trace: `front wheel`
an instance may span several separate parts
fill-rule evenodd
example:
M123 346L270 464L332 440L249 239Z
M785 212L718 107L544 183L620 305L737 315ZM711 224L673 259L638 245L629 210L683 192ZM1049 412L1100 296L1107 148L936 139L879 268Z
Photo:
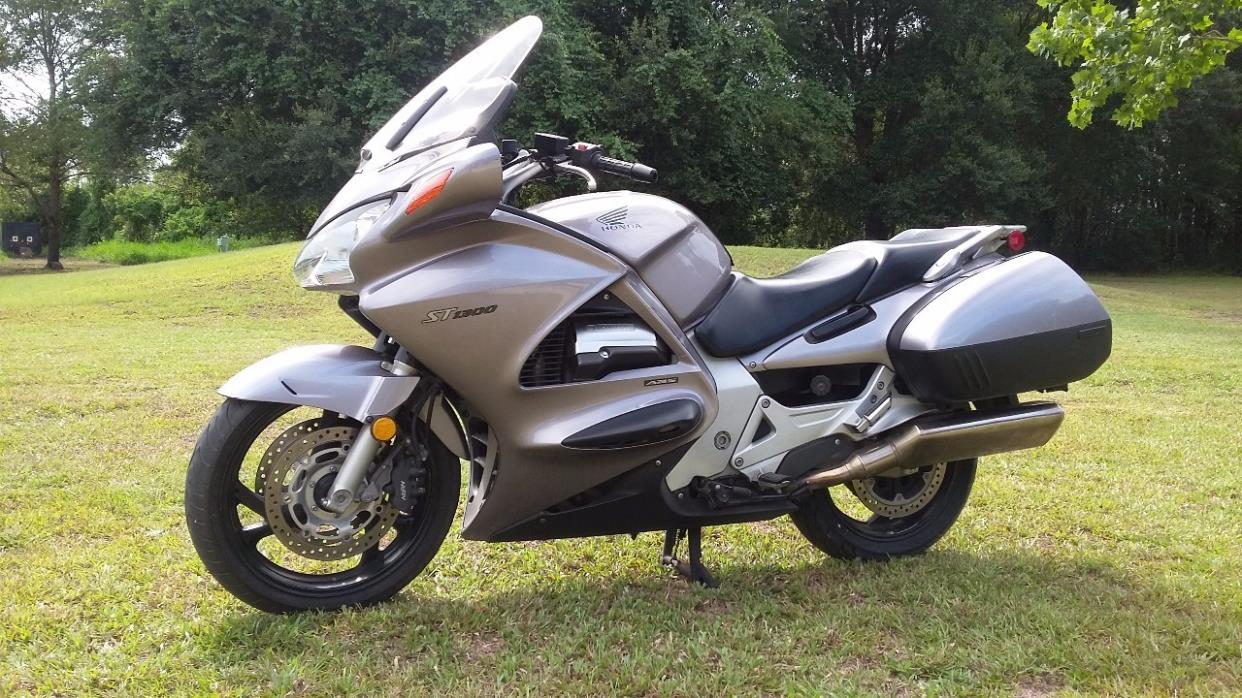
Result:
M790 516L801 533L814 545L835 558L879 560L922 553L943 536L956 521L970 494L976 470L977 458L894 472L814 492Z
M460 492L460 462L433 436L428 459L400 471L416 479L418 498L408 514L398 513L382 480L393 473L391 464L403 454L393 453L385 469L383 450L367 478L375 480L370 502L355 502L346 512L335 513L321 506L361 424L355 421L291 405L228 399L222 404L201 435L192 455L186 481L185 506L190 537L206 568L229 592L258 609L278 613L368 605L390 599L426 567L438 550L451 525Z

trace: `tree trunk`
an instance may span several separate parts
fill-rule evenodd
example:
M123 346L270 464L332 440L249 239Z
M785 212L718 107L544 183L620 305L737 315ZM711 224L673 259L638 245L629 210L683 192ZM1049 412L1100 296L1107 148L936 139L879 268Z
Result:
M47 252L46 268L54 270L62 270L63 266L60 260L62 217L61 205L63 184L61 168L57 162L53 162L49 169L49 190L45 216Z
M889 236L889 230L882 213L877 210L868 210L865 216L864 223L865 237L869 240L886 240Z
M58 89L60 85L57 72L58 64L52 51L53 37L49 33L48 24L45 20L44 52L43 57L48 83L48 122L51 130L51 157L48 164L49 186L45 216L47 249L46 268L54 270L62 270L63 266L60 261L60 252L63 214L61 205L62 201L62 192L65 181L66 160L62 153L61 134L59 130L60 105L58 99Z
M868 172L868 180L871 185L868 195L867 209L864 218L864 235L867 240L883 240L889 238L889 230L882 211L875 207L881 187L886 178L885 173L876 169L878 164L871 162L870 153L876 137L875 129L876 125L874 116L864 109L860 109L853 115L853 140L858 166L866 168Z

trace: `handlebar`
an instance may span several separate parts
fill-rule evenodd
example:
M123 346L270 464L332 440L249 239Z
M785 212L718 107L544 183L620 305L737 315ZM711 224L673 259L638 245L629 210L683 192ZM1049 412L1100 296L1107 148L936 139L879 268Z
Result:
M590 174L590 170L629 178L633 180L648 183L656 183L658 179L658 170L643 164L607 157L600 145L581 142L571 143L567 137L546 133L535 133L533 148L529 152L521 150L514 141L505 141L502 152L509 158L504 167L524 162L524 156L539 164L543 171L549 173L557 169L583 176L594 191L594 181ZM515 175L511 178L515 183L505 193L511 192L535 174L527 174L528 169L524 167L521 176Z
M627 177L634 180L649 183L656 183L658 178L658 170L636 162L630 162L607 157L597 152L589 165L602 172Z

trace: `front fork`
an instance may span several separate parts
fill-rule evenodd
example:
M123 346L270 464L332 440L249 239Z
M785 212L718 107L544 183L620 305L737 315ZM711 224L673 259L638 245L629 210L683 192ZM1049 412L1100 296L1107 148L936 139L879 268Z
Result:
M340 513L347 509L358 496L368 469L384 442L375 438L368 424L364 424L358 433L333 484L333 488L325 505L332 511ZM385 369L397 376L411 376L415 370L413 366L403 360L409 357L403 348Z

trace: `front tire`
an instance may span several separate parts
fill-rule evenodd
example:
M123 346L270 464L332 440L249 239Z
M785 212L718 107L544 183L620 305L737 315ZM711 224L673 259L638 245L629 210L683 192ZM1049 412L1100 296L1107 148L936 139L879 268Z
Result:
M874 513L864 519L853 516L833 498L828 489L813 492L790 517L803 535L818 548L830 556L841 559L883 560L922 553L942 537L956 521L970 495L976 471L977 458L947 464L942 482L926 504L910 514L891 518ZM836 488L845 491L846 496L853 496L846 484Z
M186 480L185 508L190 537L207 570L233 595L255 608L277 614L316 609L329 610L374 604L390 599L422 571L436 554L452 523L460 492L460 463L434 436L426 468L424 491L412 515L398 518L386 547L379 543L361 553L355 566L342 570L302 572L286 567L280 561L293 555L273 558L260 551L259 541L272 535L266 521L244 525L241 518L262 516L261 493L255 491L250 474L240 472L252 448L268 448L255 440L296 407L290 405L226 399L202 432L192 455Z

